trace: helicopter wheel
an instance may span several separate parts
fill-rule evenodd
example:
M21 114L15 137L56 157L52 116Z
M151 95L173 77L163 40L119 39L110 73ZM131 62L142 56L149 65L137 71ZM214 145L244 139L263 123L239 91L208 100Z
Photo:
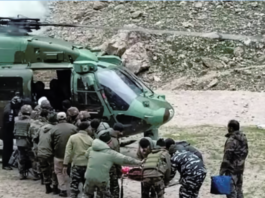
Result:
M154 128L156 129L147 130L149 131L144 132L144 137L149 137L154 140L158 140L159 136L158 132L158 128Z

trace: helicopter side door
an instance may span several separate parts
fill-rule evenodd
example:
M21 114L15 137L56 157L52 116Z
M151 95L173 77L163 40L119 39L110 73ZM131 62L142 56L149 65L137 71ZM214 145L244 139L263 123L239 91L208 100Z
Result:
M16 92L19 92L22 97L27 97L31 98L31 83L33 75L33 73L31 69L25 69L25 67L20 66L23 68L14 69L16 68L8 67L5 68L3 66L0 70L0 139L2 139L2 129L1 131L3 124L3 112L5 107L15 95Z
M95 82L95 78L94 73L78 74L73 71L72 74L72 83L71 81L72 89L72 99L75 106L79 108L80 111L85 110L89 112L91 116L91 118L98 118L100 119L105 118L105 120L109 120L110 116L110 113L104 102L103 97Z

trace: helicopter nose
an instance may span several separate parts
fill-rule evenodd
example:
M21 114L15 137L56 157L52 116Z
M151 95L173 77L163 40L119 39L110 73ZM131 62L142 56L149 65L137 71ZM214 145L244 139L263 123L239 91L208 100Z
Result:
M171 120L174 115L174 110L170 108L166 108L165 111L163 118L163 124L164 124Z

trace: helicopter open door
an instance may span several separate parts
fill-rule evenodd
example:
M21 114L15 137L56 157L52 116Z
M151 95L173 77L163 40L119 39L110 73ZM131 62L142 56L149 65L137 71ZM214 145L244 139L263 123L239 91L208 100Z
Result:
M2 139L2 130L1 132L3 117L3 112L6 105L15 95L16 92L19 92L20 96L23 97L27 97L31 98L31 82L33 75L33 73L31 69L27 69L25 65L18 65L16 66L1 66L0 81L0 139Z
M72 88L72 100L75 106L79 108L81 110L85 110L89 112L92 118L98 118L100 119L105 118L105 120L109 120L109 116L110 114L108 110L105 106L104 100L99 88L97 87L97 83L95 83L95 76L94 72L88 73L87 71L85 72L81 72L78 68L77 70L76 66L81 66L77 64L79 63L74 63L75 67L75 72L72 72L72 78L71 82Z

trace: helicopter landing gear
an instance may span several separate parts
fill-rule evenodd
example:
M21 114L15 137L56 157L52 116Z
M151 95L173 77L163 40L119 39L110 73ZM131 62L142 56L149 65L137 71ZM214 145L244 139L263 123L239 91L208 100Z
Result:
M158 140L159 136L158 132L158 128L154 128L156 129L147 130L149 131L144 132L144 137L149 137L154 140Z

